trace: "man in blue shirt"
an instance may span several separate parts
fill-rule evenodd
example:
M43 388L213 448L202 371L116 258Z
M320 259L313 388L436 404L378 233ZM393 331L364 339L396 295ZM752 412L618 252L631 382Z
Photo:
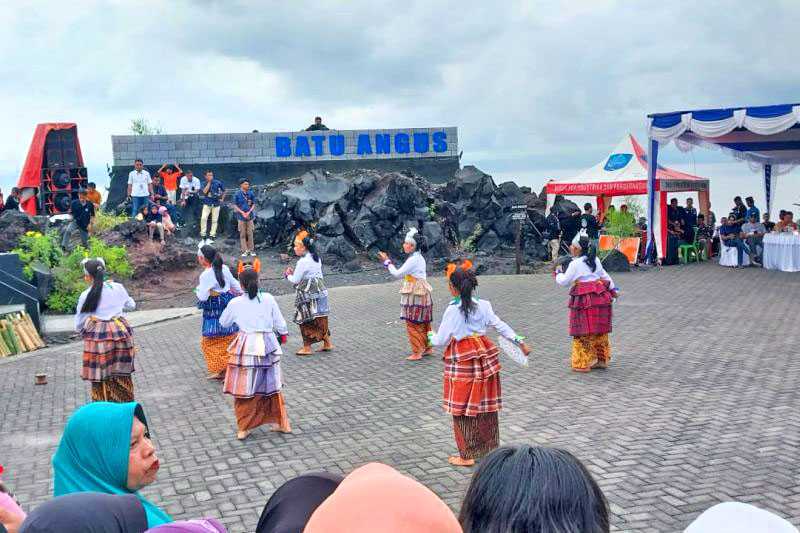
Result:
M249 178L244 178L239 181L240 187L234 197L234 209L239 231L242 256L255 256L254 245L254 223L255 195L250 189L250 183Z
M221 202L225 199L225 189L223 183L219 180L215 179L211 170L206 170L204 174L205 182L201 193L203 205L201 215L200 236L201 240L205 241L209 244L213 243L216 235ZM207 226L209 215L211 216L211 226L210 233L207 233Z
M738 260L737 264L737 268L742 267L744 253L750 254L750 249L744 242L741 237L741 228L736 225L736 219L729 217L727 218L723 217L721 226L719 230L720 240L724 246L733 247L737 248L737 256Z
M750 218L754 216L756 219L756 223L760 222L761 217L760 210L754 205L754 201L753 197L747 197L745 200L747 207L745 218L746 221L750 221Z

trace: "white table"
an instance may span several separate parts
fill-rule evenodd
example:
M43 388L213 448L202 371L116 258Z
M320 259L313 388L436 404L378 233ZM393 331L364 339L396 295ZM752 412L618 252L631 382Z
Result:
M800 271L800 235L792 233L768 233L763 238L763 267L772 270L778 270L788 272L796 272Z

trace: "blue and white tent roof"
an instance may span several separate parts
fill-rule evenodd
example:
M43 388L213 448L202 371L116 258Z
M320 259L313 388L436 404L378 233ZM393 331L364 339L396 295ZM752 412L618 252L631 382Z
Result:
M784 104L767 106L714 109L648 114L648 132L650 138L664 145L674 140L679 149L688 150L693 145L716 147L732 152L735 157L763 164L800 164L800 104Z

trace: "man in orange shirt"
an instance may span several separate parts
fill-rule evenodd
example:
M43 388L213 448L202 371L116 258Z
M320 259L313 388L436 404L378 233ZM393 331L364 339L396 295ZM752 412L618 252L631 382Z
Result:
M94 182L90 182L86 185L88 189L86 194L88 201L95 205L95 211L99 211L102 200L101 193L96 189L96 185Z
M162 180L163 185L167 191L167 196L170 203L176 206L176 194L178 187L178 179L182 176L183 172L180 166L176 163L169 165L168 163L164 163L160 168L158 172Z

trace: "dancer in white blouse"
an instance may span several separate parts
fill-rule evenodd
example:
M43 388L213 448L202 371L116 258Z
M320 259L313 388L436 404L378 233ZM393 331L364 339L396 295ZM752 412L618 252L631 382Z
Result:
M571 358L572 369L577 372L588 372L595 368L607 368L611 358L611 349L608 335L612 330L612 302L618 295L618 290L611 278L604 269L600 259L596 257L596 250L587 237L581 237L577 244L572 245L571 250L573 258L564 272L560 265L554 273L556 282L561 286L571 286L569 305L569 324L570 334L573 338Z
M498 414L502 407L500 376L499 350L486 334L490 326L502 336L519 344L524 353L529 351L522 338L495 314L490 302L476 298L474 291L479 283L469 261L465 261L458 267L454 264L448 265L447 273L450 291L455 298L446 309L438 331L430 334L432 346L446 346L443 357L444 363L443 406L445 411L453 416L454 433L459 455L449 457L449 463L458 466L470 466L499 445L499 433Z
M234 408L238 426L237 439L244 440L254 428L266 424L274 424L273 430L287 433L291 432L282 391L282 376L280 362L282 353L281 345L285 344L288 333L287 325L275 299L270 293L259 292L258 272L252 269L245 269L240 276L241 283L246 293L231 300L219 318L220 325L224 327L238 326L239 330L235 339L228 348L229 357L223 390L234 397Z
M401 318L405 321L407 333L412 352L406 359L411 360L419 360L425 355L432 354L427 338L431 327L433 308L431 293L432 289L427 281L426 262L419 248L424 247L424 243L416 228L412 228L406 235L403 244L403 250L409 256L400 268L396 268L392 261L385 252L380 252L379 256L391 275L404 280L400 291L401 297Z
M203 312L201 348L208 368L208 379L223 379L228 359L227 347L233 340L238 329L235 325L227 327L221 326L219 318L227 305L234 297L242 293L240 284L233 276L227 266L223 264L223 258L215 248L209 245L202 245L198 251L198 261L205 269L200 275L198 285L195 290L198 301L197 305Z
M312 344L323 342L321 351L328 352L333 350L328 322L329 310L328 292L324 284L323 278L321 257L317 253L314 240L306 231L300 231L294 239L294 252L299 258L295 269L289 267L284 274L287 280L295 286L296 292L294 322L299 326L303 341L303 348L295 353L302 356L312 355Z
M124 317L124 312L135 309L135 302L128 294L124 286L111 280L104 281L106 267L103 258L86 259L82 263L85 281L90 282L92 286L81 293L76 307L75 328L81 335L84 342L83 361L81 375L82 379L92 382L91 395L93 401L132 402L134 398L134 389L131 375L134 371L134 359L135 351L132 333L132 329Z

